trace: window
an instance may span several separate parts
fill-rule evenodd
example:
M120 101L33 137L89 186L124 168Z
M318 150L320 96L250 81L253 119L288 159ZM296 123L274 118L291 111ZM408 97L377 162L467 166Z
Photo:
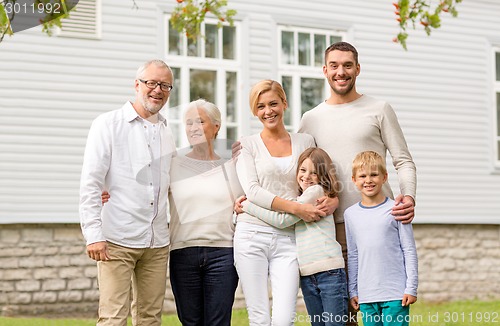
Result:
M495 57L494 56L495 66L495 83L494 81L495 98L494 102L495 104L495 108L494 112L495 112L496 119L494 119L496 125L494 131L495 129L495 145L494 147L495 157L494 161L496 162L496 166L500 168L500 48L496 48L494 53Z
M289 109L285 113L285 125L289 131L294 131L298 129L298 126L303 113L313 108L328 97L328 85L322 73L322 67L324 63L324 51L330 44L343 40L343 34L339 32L300 28L282 27L278 29L281 48L279 58L281 82L287 95Z
M75 8L70 11L70 15L68 18L61 21L61 29L58 36L97 39L101 37L101 14L100 16L101 8L101 0L79 0ZM74 7L73 3L77 0L71 0L69 7Z
M237 43L239 38L239 28L236 22L234 26L225 25L217 29L217 22L207 19L201 26L204 37L200 37L197 42L192 42L183 34L179 33L171 27L168 16L165 20L167 38L166 45L166 61L171 67L174 73L174 86L167 107L164 111L173 130L178 147L184 147L188 145L182 122L183 109L190 101L203 98L217 105L222 114L222 127L217 137L221 139L236 139L240 136L238 108L240 102L239 85L240 81L241 69Z

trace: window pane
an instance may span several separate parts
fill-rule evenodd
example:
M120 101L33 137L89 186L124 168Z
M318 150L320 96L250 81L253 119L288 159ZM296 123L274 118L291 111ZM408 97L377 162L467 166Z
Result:
M219 57L218 52L219 45L218 34L218 29L216 25L206 24L205 27L205 57L210 58L217 58Z
M168 53L172 55L182 55L182 47L183 47L181 35L174 29L169 20L169 34L168 45L169 43Z
M496 55L496 80L499 81L500 81L500 52L497 52Z
M229 122L237 122L236 97L237 99L237 74L234 72L227 72L226 75L226 120Z
M324 35L316 35L315 33L314 38L314 59L315 57L314 64L316 66L323 66L324 62L324 52L326 48L326 36Z
M289 108L285 110L284 115L284 124L287 125L291 125L291 111L294 106L293 104L292 83L292 77L288 76L282 76L282 85L284 90L287 97L288 107Z
M235 127L227 127L226 132L226 139L231 140L237 140L238 138L237 132L237 128Z
M214 71L192 69L190 71L190 101L196 100L202 98L210 102L215 103L216 93L216 72Z
M182 82L181 84L180 75L180 68L171 67L174 77L174 87L171 92L168 100L169 106L167 116L170 119L180 119L180 110L179 106L180 98L180 89Z
M196 42L190 39L188 39L188 56L201 56L199 44L201 43L198 41L196 41Z
M496 99L497 111L497 136L500 137L500 93L497 93Z
M168 121L168 127L169 125L171 129L174 136L176 147L178 147L178 149L181 145L181 139L185 137L186 137L184 132L181 132L181 127L180 122L173 122L169 120Z
M498 155L497 160L499 160L500 162L500 141L498 141L497 144L497 151Z
M310 34L308 33L299 33L298 36L298 43L299 65L310 65L310 52L311 48L310 39Z
M292 32L287 32L283 31L282 34L281 55L281 62L284 64L295 64L294 55L294 33Z
M235 36L235 27L227 26L223 26L223 59L235 59L235 49L236 45Z
M330 43L329 45L342 41L342 38L339 36L330 36Z
M325 99L324 92L324 80L315 78L301 78L301 114L303 114L307 111L313 108Z

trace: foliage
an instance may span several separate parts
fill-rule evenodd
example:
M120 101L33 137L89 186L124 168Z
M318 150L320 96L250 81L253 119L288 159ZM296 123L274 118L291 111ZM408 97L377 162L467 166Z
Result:
M451 14L455 18L458 14L456 6L464 0L439 0L439 3L432 8L431 0L400 0L394 3L396 19L399 23L400 31L392 41L399 42L406 51L408 34L407 30L411 25L415 30L417 23L422 25L428 36L432 30L441 27L441 16L442 12ZM190 39L196 42L198 37L202 35L201 28L202 23L208 15L217 18L219 28L226 22L233 26L233 18L236 14L236 11L232 9L227 9L227 0L175 0L177 5L173 12L170 20L173 27L180 33L184 33ZM15 12L6 10L8 5L13 5L18 0L0 0L0 42L3 40L4 36L13 34L12 24L15 17ZM40 21L43 27L42 31L50 36L54 26L61 27L61 19L68 17L68 11L66 10L64 15L56 15L46 11L45 16ZM59 2L66 9L66 0L34 0L35 5L42 3L50 3ZM132 0L135 8L139 8L134 0Z
M176 0L178 4L173 13L170 20L172 26L180 33L185 33L188 38L196 42L201 33L201 23L204 21L207 14L215 16L218 21L217 25L220 29L224 22L228 22L232 27L233 23L233 17L236 13L236 11L232 9L223 9L227 4L227 0L208 0L204 1L192 0Z
M1 42L6 34L8 35L12 35L13 33L12 28L10 22L13 18L14 17L14 13L13 11L10 17L9 16L5 8L5 6L9 3L16 2L14 1L5 0L0 2L0 42Z
M431 34L432 29L438 29L441 25L441 20L440 15L443 13L450 13L453 17L457 17L458 13L455 6L463 0L441 0L433 10L431 7L431 0L400 0L396 3L394 3L396 19L399 23L400 27L400 33L392 40L395 42L399 42L405 50L407 50L407 46L406 42L408 37L407 29L410 24L415 30L417 22L421 24L428 35Z
M55 1L61 3L63 14L61 15L46 11L46 14L44 18L39 21L42 25L42 31L50 36L51 36L55 26L62 28L61 20L65 18L69 17L69 11L66 5L66 0ZM53 3L53 0L36 0L35 3Z

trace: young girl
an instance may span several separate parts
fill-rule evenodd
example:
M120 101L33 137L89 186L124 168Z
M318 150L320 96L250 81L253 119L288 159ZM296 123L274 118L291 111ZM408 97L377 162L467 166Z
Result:
M348 305L347 284L343 258L340 245L335 238L335 225L332 214L322 218L318 221L307 223L294 215L268 210L247 200L242 203L244 211L278 228L285 228L295 224L295 232L298 254L298 260L300 272L300 282L306 306L313 326L326 325L344 325L347 320L347 309ZM338 195L338 186L332 161L326 152L319 148L308 148L300 155L297 166L296 179L300 196L296 199L301 204L315 204L317 199L325 195L332 198Z

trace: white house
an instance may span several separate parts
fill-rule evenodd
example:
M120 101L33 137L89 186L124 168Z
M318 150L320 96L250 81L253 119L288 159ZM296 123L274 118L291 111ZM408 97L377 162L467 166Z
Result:
M179 147L186 145L180 126L179 108L193 99L203 97L216 103L223 112L224 126L219 137L233 139L259 131L259 124L249 111L248 90L258 80L270 78L282 82L288 94L290 107L286 121L289 130L296 131L302 114L327 97L328 89L321 70L324 49L332 42L344 39L356 46L360 55L361 73L358 79L358 91L389 101L396 111L417 166L418 186L415 226L420 262L420 295L425 300L439 300L500 298L500 246L500 2L493 0L466 1L458 5L459 17L443 16L443 26L428 37L420 30L410 30L407 52L392 40L399 30L390 0L249 1L231 0L228 6L238 11L234 25L217 29L215 20L208 19L202 26L207 36L195 45L169 27L169 16L177 2L173 0L155 0L131 1L105 0L81 0L72 16L56 36L47 37L37 28L19 32L0 43L0 305L4 314L28 311L34 307L40 312L94 309L97 296L94 264L84 256L84 243L79 232L78 203L79 178L85 141L91 121L100 113L115 109L134 97L133 84L136 67L150 58L163 58L173 69L175 77L174 90L164 112L176 132ZM391 168L391 184L397 194L396 178ZM171 297L167 296L166 305L172 308Z

